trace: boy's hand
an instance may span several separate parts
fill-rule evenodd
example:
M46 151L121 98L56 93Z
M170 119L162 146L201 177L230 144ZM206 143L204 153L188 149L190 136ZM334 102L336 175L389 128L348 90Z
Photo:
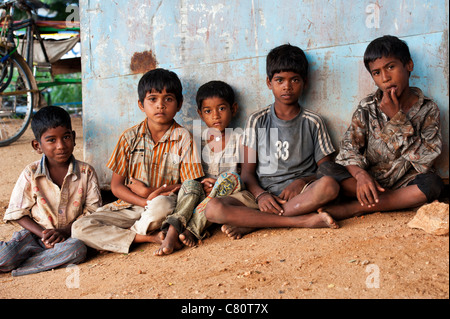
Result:
M371 177L366 171L362 170L362 171L358 173L355 177L357 183L356 190L356 194L357 198L361 205L361 207L365 205L369 207L373 207L379 200L378 195L378 191L383 192L386 190L380 186L378 182Z
M203 185L203 189L207 197L209 195L213 188L216 181L216 179L212 178L206 178L202 180L201 183Z
M292 182L283 190L279 196L279 198L289 201L290 200L299 194L300 194L306 184L306 182L302 179L297 179Z
M396 115L401 109L401 107L396 95L397 88L393 88L383 92L383 96L381 101L380 104L380 108L390 119Z
M42 239L41 239L44 244L45 247L49 249L49 248L53 248L56 243L58 243L62 242L66 240L66 236L64 236L62 232L56 229L46 229L42 231Z
M150 194L147 198L147 200L151 200L160 195L167 196L171 195L172 193L176 193L181 187L182 186L178 184L167 186L165 183L164 185L158 188L154 191L150 193Z
M260 211L268 213L279 214L277 215L282 215L284 212L283 208L279 205L286 203L286 200L282 199L279 197L269 193L265 193L258 198L258 204Z
M126 185L132 192L141 197L146 198L150 193L150 188L148 187L142 182L132 177L131 176L129 184Z

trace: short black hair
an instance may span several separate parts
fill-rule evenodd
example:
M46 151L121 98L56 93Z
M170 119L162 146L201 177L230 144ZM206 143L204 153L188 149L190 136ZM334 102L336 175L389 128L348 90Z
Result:
M205 99L214 97L223 98L231 107L235 102L235 95L232 87L228 84L222 81L211 81L202 85L198 90L196 96L196 102L199 110L201 110L202 104Z
M294 72L300 75L305 82L308 75L308 61L305 54L303 50L296 46L294 46L288 43L277 47L271 50L268 55L266 61L266 72L270 81L276 73L285 72Z
M157 92L161 92L165 89L167 93L171 93L175 95L178 105L183 101L182 89L182 85L180 80L176 73L162 68L158 68L149 71L144 74L140 80L138 86L138 91L139 101L143 104L146 96L148 92L151 92L154 88Z
M364 56L364 62L366 69L370 72L369 62L370 63L380 58L387 57L393 57L399 59L405 66L411 59L411 57L409 49L405 41L403 41L398 38L394 36L389 35L385 35L374 40L369 44L365 51Z
M42 108L34 114L31 123L31 127L34 134L36 140L40 142L41 137L48 129L55 128L61 126L66 128L72 130L71 118L69 113L61 107L53 106L47 106Z

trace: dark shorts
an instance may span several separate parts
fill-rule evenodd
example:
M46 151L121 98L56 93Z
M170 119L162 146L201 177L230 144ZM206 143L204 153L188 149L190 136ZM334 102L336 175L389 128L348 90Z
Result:
M408 183L407 186L413 185L417 185L420 191L427 197L427 201L431 202L439 198L441 193L444 188L444 184L441 178L437 174L428 172L430 173L418 174L415 179ZM353 177L351 175L345 167L339 164L332 162L326 162L321 164L317 172L317 177L330 176L334 178L339 183L344 180L348 178Z
M441 178L437 174L433 173L423 173L425 174L420 174L415 177L415 179L408 183L408 186L413 185L417 185L420 191L426 195L428 203L432 202L440 197L440 195L444 188L444 184Z
M334 162L328 161L329 162L325 162L320 165L317 171L317 177L318 179L324 176L328 176L332 177L339 183L348 178L352 177L352 176L345 167L341 165Z

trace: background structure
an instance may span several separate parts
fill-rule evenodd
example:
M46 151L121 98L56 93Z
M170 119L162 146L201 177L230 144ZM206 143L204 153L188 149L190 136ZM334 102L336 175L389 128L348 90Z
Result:
M310 64L310 82L300 102L306 107L321 114L325 119L336 148L351 119L352 114L360 100L376 89L362 61L364 51L370 41L380 36L388 34L397 36L406 41L410 48L415 65L410 84L420 87L426 95L433 98L440 107L444 142L443 153L437 164L441 176L448 180L449 144L449 66L448 23L449 17L448 0L355 0L351 1L301 0L270 1L256 0L166 0L162 1L126 0L105 1L95 0L80 0L80 12L83 79L83 123L85 160L95 165L102 188L108 188L111 174L105 165L123 130L141 121L144 117L137 105L137 82L144 72L155 67L167 68L176 72L183 83L185 102L176 120L192 131L193 121L199 119L196 111L195 94L199 86L207 81L219 79L230 83L236 91L240 110L232 127L243 127L248 114L271 103L273 98L265 83L265 58L271 48L288 42L305 50Z

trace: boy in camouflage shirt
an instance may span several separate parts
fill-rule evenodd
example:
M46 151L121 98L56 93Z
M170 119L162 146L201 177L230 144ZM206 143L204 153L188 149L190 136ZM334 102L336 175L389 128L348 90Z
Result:
M394 36L385 36L371 41L364 55L364 63L379 89L361 101L353 115L351 123L340 145L340 150L335 163L330 162L319 169L319 173L335 177L339 176L338 180L345 195L356 198L357 201L344 202L333 206L325 207L319 210L328 212L333 218L342 219L377 211L389 211L419 206L438 198L443 188L443 181L434 173L433 164L435 160L441 153L442 143L440 124L440 112L435 102L424 95L420 89L409 86L409 78L414 66L407 44Z

